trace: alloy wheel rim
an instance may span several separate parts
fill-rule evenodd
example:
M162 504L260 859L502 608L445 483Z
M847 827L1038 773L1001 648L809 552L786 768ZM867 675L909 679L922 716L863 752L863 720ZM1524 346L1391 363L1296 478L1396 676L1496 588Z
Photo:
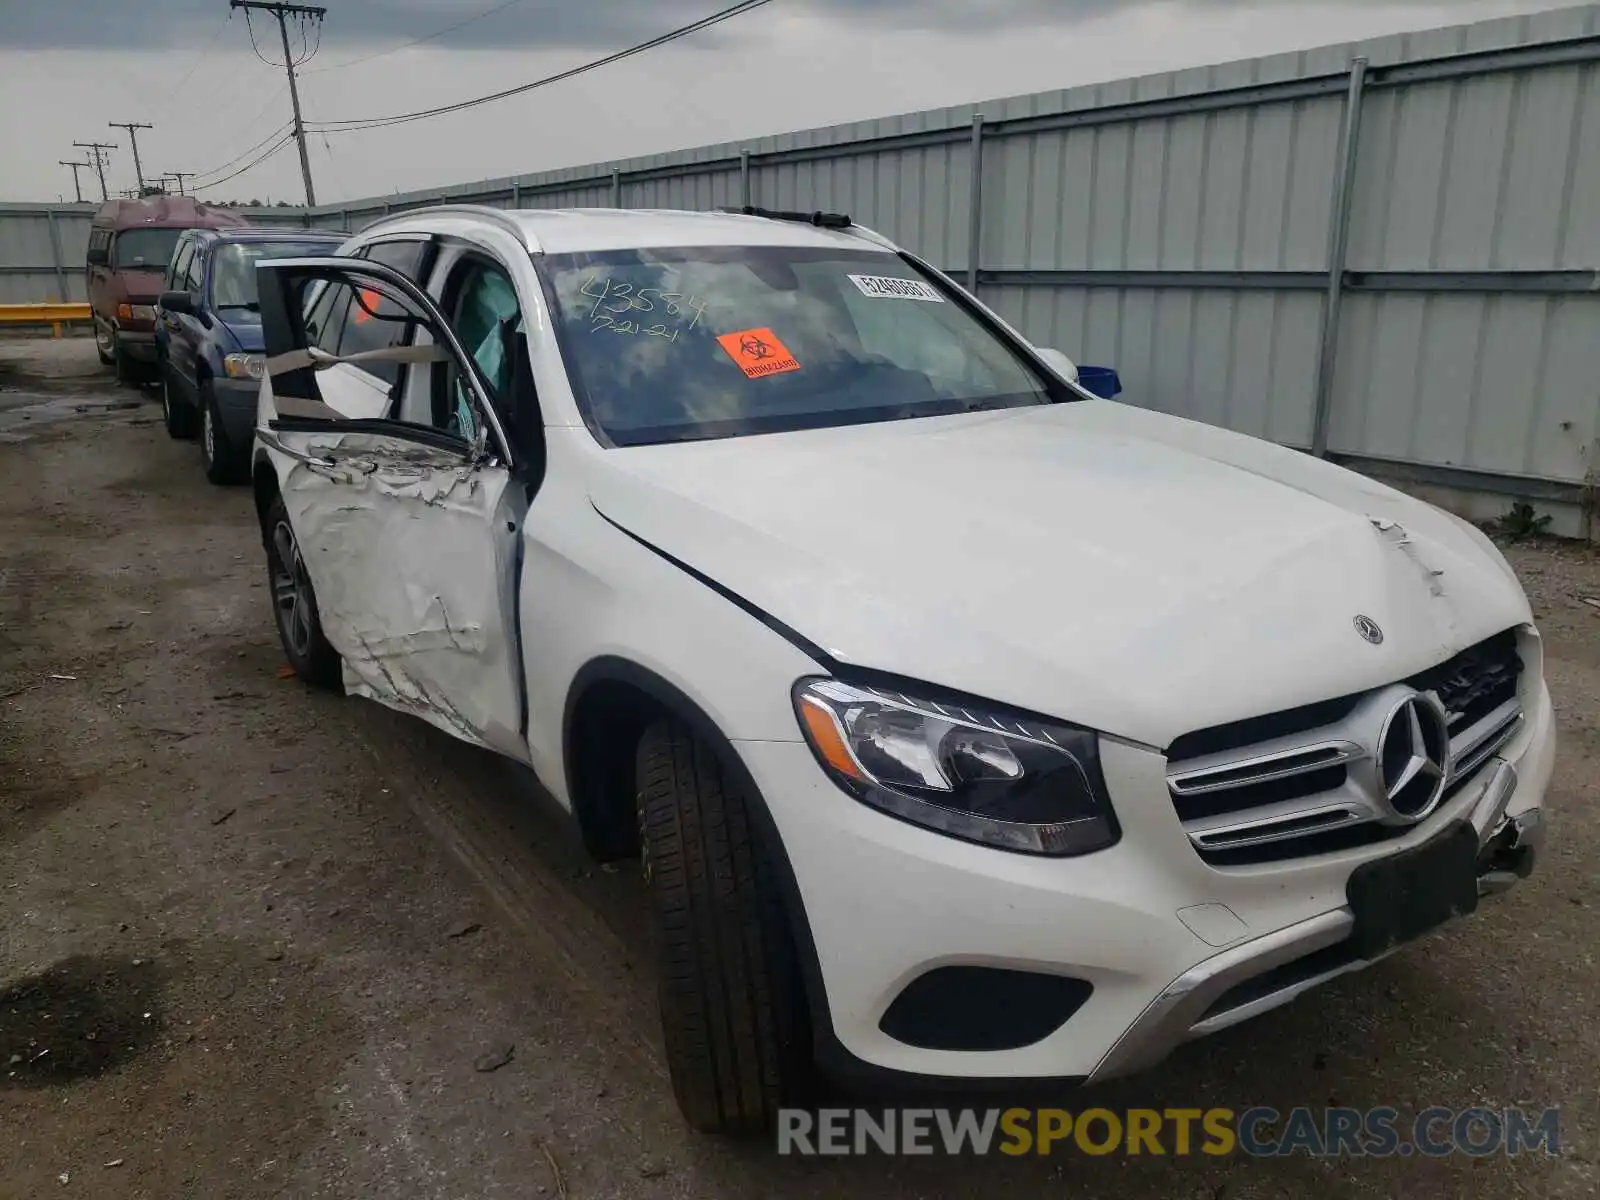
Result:
M273 552L271 582L276 615L280 630L285 641L296 656L303 659L309 654L311 640L310 585L293 531L284 519L275 524L272 535Z

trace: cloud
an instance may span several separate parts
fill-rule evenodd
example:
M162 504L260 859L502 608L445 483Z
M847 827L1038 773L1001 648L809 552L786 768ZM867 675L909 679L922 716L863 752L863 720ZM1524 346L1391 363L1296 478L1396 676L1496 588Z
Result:
M329 12L321 33L327 46L379 48L430 35L453 24L488 13L437 39L434 46L461 49L523 47L543 49L613 47L644 39L710 14L733 0L520 0L498 10L494 0L323 0ZM0 9L0 49L111 48L152 50L215 44L244 46L249 34L244 12L230 11L225 0L161 0L160 5L119 0L74 0L71 4L18 0ZM1151 0L858 0L775 0L771 10L877 26L929 31L1015 28L1045 23L1058 25L1144 4ZM269 58L278 42L274 20L259 12L250 19ZM1243 0L1181 0L1188 4L1238 3ZM731 26L703 36L734 36ZM751 34L761 15L749 16Z

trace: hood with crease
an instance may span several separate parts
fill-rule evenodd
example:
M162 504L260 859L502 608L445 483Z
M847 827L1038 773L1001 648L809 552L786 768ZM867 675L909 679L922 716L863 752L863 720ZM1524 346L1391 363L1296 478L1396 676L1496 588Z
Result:
M591 482L591 502L613 523L688 565L809 639L840 663L901 675L1160 748L1188 731L1353 693L1404 679L1503 629L1532 620L1523 592L1491 543L1466 523L1376 482L1294 451L1194 422L1103 400L986 413L613 450ZM1358 614L1377 622L1385 639L1372 646L1355 629Z

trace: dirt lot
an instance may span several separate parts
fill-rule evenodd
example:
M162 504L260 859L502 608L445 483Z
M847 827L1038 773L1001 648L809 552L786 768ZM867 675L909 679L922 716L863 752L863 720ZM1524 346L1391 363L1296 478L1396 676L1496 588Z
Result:
M248 494L206 484L195 445L168 440L153 401L110 385L87 342L0 342L0 1196L190 1197L945 1196L1017 1193L1222 1200L1299 1196L1593 1196L1600 1192L1597 1010L1600 829L1592 799L1600 769L1600 608L1600 557L1581 547L1514 548L1541 620L1562 730L1550 849L1538 875L1469 921L1254 1023L1190 1047L1155 1072L1062 1103L1207 1107L1561 1105L1566 1156L1435 1160L897 1159L801 1161L690 1134L677 1117L659 1050L640 887L632 872L591 868L551 801L515 770L375 705L311 693L281 671Z

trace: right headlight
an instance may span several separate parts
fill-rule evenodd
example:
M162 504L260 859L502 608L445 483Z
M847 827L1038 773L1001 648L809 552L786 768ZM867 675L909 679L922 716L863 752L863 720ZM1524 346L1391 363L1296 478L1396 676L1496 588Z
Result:
M954 837L1019 852L1055 856L1081 855L1111 846L1120 836L1100 769L1096 734L1084 729L931 700L829 678L801 679L793 693L801 729L822 766L842 787L863 802L902 819Z

